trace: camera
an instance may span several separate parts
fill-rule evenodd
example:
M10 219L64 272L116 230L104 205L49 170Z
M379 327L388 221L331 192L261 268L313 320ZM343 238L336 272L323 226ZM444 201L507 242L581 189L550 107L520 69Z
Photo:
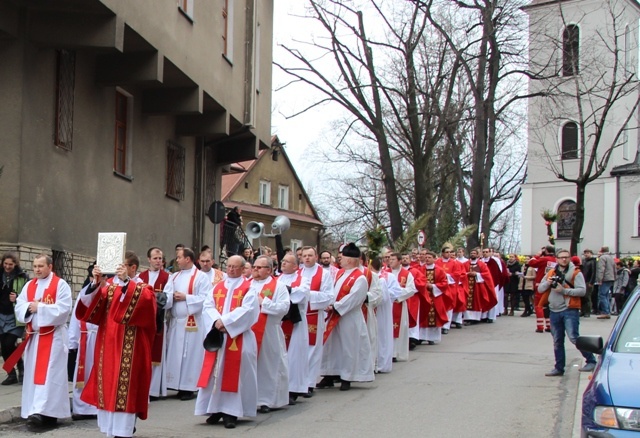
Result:
M558 287L559 285L563 284L565 279L564 275L555 275L550 278L551 284L551 288L554 289Z

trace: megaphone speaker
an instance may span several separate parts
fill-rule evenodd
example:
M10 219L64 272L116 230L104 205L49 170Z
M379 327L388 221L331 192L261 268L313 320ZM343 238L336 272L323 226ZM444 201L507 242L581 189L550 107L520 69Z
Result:
M264 224L261 222L259 222L252 221L247 224L245 231L245 233L249 239L254 239L259 238L262 234L264 230Z
M280 215L275 218L275 219L271 227L274 234L280 234L286 231L290 228L290 221L288 217L284 215Z

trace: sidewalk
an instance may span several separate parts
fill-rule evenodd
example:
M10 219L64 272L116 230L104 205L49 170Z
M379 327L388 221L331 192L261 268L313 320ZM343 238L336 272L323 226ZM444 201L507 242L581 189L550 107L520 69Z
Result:
M4 386L0 385L0 424L14 421L20 419L20 411L22 391L22 384L15 384L13 385ZM0 382L4 380L7 376L7 373L0 367ZM4 363L0 357L0 366Z

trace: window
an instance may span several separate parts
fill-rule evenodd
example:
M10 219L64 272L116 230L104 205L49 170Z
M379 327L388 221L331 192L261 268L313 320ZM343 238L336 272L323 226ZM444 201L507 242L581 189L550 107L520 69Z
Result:
M228 61L232 63L233 57L233 31L234 9L234 0L224 0L222 12L223 22L224 22L223 29L222 40L223 38L223 54Z
M289 207L289 187L280 185L279 187L278 194L278 207L281 209L285 209L286 211Z
M75 52L66 50L57 50L56 92L55 132L54 144L59 147L68 150L72 150L73 130L74 93L75 81Z
M574 159L578 159L578 125L574 122L567 122L562 128L561 142L562 148L562 152L561 156L563 160Z
M563 55L562 76L572 76L579 73L579 27L576 25L568 25L563 32Z
M270 194L271 186L270 182L261 180L260 182L259 189L259 200L260 204L269 205L270 205Z
M191 20L193 20L193 14L194 0L178 0L178 6L179 10Z
M166 192L166 196L176 200L184 200L185 174L185 149L180 145L170 141L167 141L167 159Z
M572 235L573 226L576 220L576 203L571 200L566 200L559 205L557 211L557 239L570 239Z
M297 249L302 247L303 246L303 242L302 240L292 239L291 242L290 246L293 252L295 253Z
M133 98L124 91L116 89L115 112L115 134L114 157L114 172L122 176L128 176L131 174L130 169L131 133L130 129L132 112Z

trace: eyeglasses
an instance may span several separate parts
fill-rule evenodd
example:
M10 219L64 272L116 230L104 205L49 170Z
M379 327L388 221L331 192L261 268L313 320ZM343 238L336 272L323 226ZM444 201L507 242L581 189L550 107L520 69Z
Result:
M269 266L253 266L252 269L256 270L265 268L268 269L269 269Z

